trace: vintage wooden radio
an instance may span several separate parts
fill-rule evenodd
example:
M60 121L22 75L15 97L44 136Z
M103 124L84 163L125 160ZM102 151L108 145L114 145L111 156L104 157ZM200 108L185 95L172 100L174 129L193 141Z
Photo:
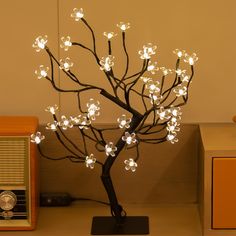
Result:
M34 144L30 142L30 135L36 131L38 124L38 119L35 117L22 117L2 116L0 119L0 230L31 230L35 228L37 215L38 196L37 185L37 167L36 148Z

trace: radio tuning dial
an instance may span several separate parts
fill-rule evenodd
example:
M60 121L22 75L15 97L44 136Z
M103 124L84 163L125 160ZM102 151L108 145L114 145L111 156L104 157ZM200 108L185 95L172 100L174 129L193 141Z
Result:
M15 194L11 191L3 191L2 193L1 191L0 198L0 208L4 210L4 211L8 211L13 209L16 204L17 200L17 198Z

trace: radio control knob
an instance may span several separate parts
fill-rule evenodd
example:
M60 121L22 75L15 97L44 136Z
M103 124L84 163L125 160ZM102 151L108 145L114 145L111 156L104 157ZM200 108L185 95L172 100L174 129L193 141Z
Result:
M15 194L11 191L3 191L2 193L1 191L0 198L0 208L4 210L4 211L8 211L13 209L16 204L17 200L17 198Z

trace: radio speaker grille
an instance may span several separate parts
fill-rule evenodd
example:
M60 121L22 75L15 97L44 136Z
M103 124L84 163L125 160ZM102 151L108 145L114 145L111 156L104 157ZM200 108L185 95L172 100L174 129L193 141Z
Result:
M25 177L24 175L26 166L26 162L28 153L27 154L28 146L28 138L24 137L15 137L17 138L12 137L8 138L9 137L0 137L0 185L25 185Z

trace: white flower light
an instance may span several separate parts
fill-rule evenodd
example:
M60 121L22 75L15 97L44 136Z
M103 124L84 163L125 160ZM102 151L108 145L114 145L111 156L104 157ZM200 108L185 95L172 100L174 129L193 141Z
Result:
M169 110L165 109L163 106L159 108L160 109L156 111L156 114L159 116L160 120L165 120L166 119L167 120L171 117L170 114Z
M149 77L142 77L144 76L140 77L141 80L145 83L146 83L151 80L153 79Z
M114 61L114 56L110 55L106 57L102 57L102 59L100 61L100 69L103 70L107 71L107 72L111 70L111 69L114 65L113 59Z
M117 35L118 34L116 34L113 32L104 32L103 35L109 40L110 40Z
M99 109L100 111L100 105L99 101L93 101L95 100L91 98L87 104L86 104L88 108L88 117L92 119L93 120L94 120L97 118L95 117L100 115Z
M167 131L172 132L176 132L180 131L179 125L181 125L176 122L173 122L171 119L168 123L167 121L167 128L166 126Z
M132 158L128 158L130 159L124 161L125 165L126 165L125 168L127 170L132 170L130 171L135 172L138 165L137 164Z
M145 88L148 89L150 94L155 94L160 92L159 83L158 81L154 81L150 80L146 83Z
M67 130L67 128L72 128L73 126L73 125L71 120L66 118L67 117L63 115L62 117L61 115L61 122L60 120L58 124L63 130Z
M57 125L59 124L55 121L52 123L48 123L46 127L46 129L53 130L51 131L56 131L57 129Z
M48 106L45 110L46 112L50 112L51 114L55 114L56 110L58 110L58 106L56 104L53 106Z
M69 47L73 46L72 45L71 41L70 36L65 36L67 37L63 37L61 38L62 44L61 42L60 47L64 49L66 51L68 51Z
M38 79L45 78L47 75L47 71L48 73L49 68L44 66L45 65L40 65L39 68L39 70L35 70L35 74L36 74Z
M185 50L182 50L177 49L173 50L173 53L177 55L179 59L180 58L183 56L184 56L185 52Z
M81 7L80 9L74 8L72 14L71 12L71 17L74 18L75 21L79 21L80 19L84 17L83 9Z
M136 135L135 133L131 133L131 135L129 132L125 132L125 136L122 136L122 140L124 141L129 145L133 143L136 143L137 142Z
M66 59L62 59L58 62L60 62L60 64L59 68L66 71L69 71L72 66L73 66L73 62L71 62L71 60L68 56Z
M71 121L76 125L78 125L80 129L88 129L88 127L91 123L91 122L87 116L86 114L81 114L83 115L80 115L76 117L71 117Z
M37 37L33 45L32 44L33 49L34 47L37 53L38 52L45 48L45 46L48 40L47 39L47 35L43 36L41 36Z
M149 61L147 69L147 71L151 73L151 74L155 74L159 69L157 66L157 62L153 62Z
M155 105L159 105L163 97L161 95L149 94L149 96L151 100L151 104Z
M110 155L114 157L115 155L115 151L117 151L117 147L115 146L114 146L113 142L108 142L110 143L106 144L105 149L106 155L109 156Z
M125 31L130 28L130 23L119 22L121 23L117 24L117 28L118 27L123 31Z
M85 164L87 168L93 169L94 167L95 161L96 163L96 158L94 158L94 154L90 154L89 156L86 156Z
M40 133L42 132L36 132L36 134L33 134L29 137L31 137L31 142L34 143L39 144L44 138L45 140L45 136Z
M184 62L188 63L190 65L194 65L195 63L198 59L197 55L196 54L196 53L191 54L193 55L187 55L189 54L185 53Z
M177 134L176 132L169 132L167 136L167 141L171 142L173 144L177 142L178 142L178 138L177 137L176 138Z
M143 50L141 50L138 52L140 56L141 59L150 59L152 55L154 55L156 52L155 51L157 47L157 46L151 44L151 43L147 43L149 44L143 46Z
M187 87L184 86L180 84L181 85L179 85L173 90L177 97L183 96L187 95Z
M186 70L179 69L175 70L175 71L178 76L183 76L181 75L186 73Z
M169 74L172 74L173 72L173 70L165 68L166 67L160 67L160 69L165 77L166 76Z
M122 128L126 128L126 129L130 127L131 119L132 118L127 118L125 114L124 114L119 118L117 120L118 124L119 122L119 127Z
M181 76L181 81L184 82L188 83L190 80L190 76L185 74L186 73L182 73Z

